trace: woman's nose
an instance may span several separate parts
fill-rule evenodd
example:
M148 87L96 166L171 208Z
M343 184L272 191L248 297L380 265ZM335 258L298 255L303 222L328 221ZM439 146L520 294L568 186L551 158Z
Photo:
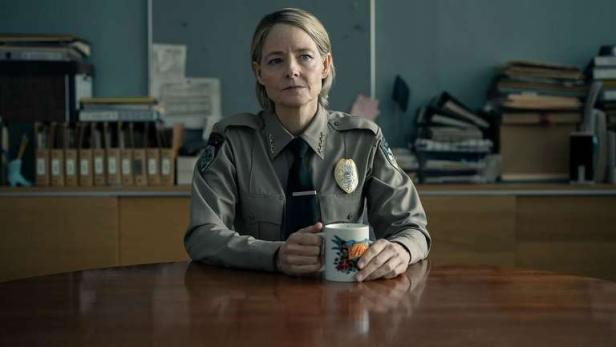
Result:
M296 77L300 76L299 75L300 70L299 65L295 59L290 59L288 60L287 71L287 77L291 78Z

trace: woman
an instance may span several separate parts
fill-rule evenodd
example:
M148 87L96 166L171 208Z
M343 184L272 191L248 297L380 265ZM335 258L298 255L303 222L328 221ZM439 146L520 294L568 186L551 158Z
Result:
M360 220L367 201L368 218L377 238L360 259L356 279L360 281L394 277L406 271L408 265L424 259L429 251L430 237L426 229L426 218L416 190L408 176L399 168L378 126L365 119L327 110L327 98L335 75L335 71L328 34L316 17L300 9L284 9L265 16L257 26L251 46L252 66L256 79L257 95L263 111L256 115L244 114L226 118L217 124L198 163L193 180L190 224L185 237L185 246L192 259L218 265L283 272L290 275L316 274L321 268L320 246L321 238L315 234L327 223L343 221L352 222Z

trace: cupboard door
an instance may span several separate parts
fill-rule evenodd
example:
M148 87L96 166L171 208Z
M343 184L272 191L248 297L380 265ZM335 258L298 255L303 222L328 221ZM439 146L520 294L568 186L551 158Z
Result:
M535 197L518 197L516 222L517 230L516 264L520 267L526 267L616 280L616 272L614 268L616 261L616 196L571 196L557 197L539 196Z
M118 264L118 237L117 199L113 197L1 197L0 205L0 281L55 273L114 266Z
M120 197L119 201L120 205L119 213L120 219L120 264L124 265L179 261L187 260L188 256L184 248L183 239L189 220L189 211L190 197Z
M513 266L515 262L515 206L516 202L514 196L423 196L422 202L427 214L428 224L428 229L433 240L433 244L429 258L439 264L487 265Z

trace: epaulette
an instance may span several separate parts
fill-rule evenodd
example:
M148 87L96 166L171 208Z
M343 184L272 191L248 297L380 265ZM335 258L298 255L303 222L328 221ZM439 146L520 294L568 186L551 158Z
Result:
M332 127L338 131L346 131L359 129L364 130L368 130L372 132L376 135L380 134L379 133L379 127L373 122L365 118L357 116L353 116L345 113L339 112L335 112L330 114L329 119L329 123Z
M242 113L223 118L223 119L218 122L214 125L213 132L224 133L225 130L230 127L248 127L254 129L260 129L262 126L262 118L254 114L248 113Z

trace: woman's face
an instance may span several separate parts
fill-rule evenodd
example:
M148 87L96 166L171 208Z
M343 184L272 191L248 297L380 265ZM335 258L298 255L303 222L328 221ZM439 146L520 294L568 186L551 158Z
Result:
M271 29L265 40L262 51L261 61L253 63L253 68L258 81L266 90L268 96L277 107L296 108L318 102L318 96L322 87L322 80L327 76L332 55L328 54L322 58L316 44L302 29L286 24L276 24Z

